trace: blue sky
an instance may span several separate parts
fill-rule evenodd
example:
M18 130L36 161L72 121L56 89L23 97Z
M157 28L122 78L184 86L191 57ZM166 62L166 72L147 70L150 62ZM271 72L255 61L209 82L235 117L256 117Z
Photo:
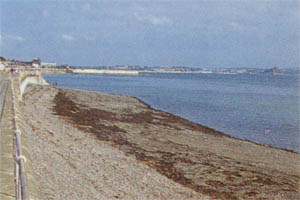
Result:
M63 0L57 1L17 0L0 0L0 55L10 58L29 60L38 57L46 61L55 61L59 64L85 65L172 65L213 68L218 67L246 67L267 68L277 66L282 68L299 67L299 54L300 8L299 1L230 1L172 0L116 1L70 1Z

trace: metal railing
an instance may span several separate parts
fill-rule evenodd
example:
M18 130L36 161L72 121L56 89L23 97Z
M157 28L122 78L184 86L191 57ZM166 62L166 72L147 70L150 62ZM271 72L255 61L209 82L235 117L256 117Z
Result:
M17 116L18 110L16 100L17 102L17 100L15 96L14 83L13 78L11 78L12 101L13 120L14 132L14 147L15 167L15 174L16 192L16 196L18 200L27 200L28 198L27 185L25 175L25 168L26 158L22 153L21 136L21 132L18 125L17 118L18 120L18 114Z

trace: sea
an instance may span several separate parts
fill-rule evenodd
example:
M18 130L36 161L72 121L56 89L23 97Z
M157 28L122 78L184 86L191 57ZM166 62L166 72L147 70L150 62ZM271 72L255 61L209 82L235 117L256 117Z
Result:
M98 91L137 97L154 108L169 112L199 124L207 126L234 137L248 140L272 146L291 150L299 152L300 134L299 126L300 122L299 117L299 75L241 74L200 74L150 73L146 73L139 76L101 75L70 74L52 75L44 75L45 80L50 83L56 82L59 87L75 89L80 89L92 91Z

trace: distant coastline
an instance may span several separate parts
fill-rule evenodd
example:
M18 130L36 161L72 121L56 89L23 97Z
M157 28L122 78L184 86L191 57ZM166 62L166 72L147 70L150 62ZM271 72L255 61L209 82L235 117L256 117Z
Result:
M295 69L280 69L276 68L264 69L265 70L259 69L238 68L228 69L230 68L207 69L198 68L178 67L152 67L136 66L132 67L128 66L98 67L94 67L62 66L55 67L49 67L41 68L41 71L46 74L72 73L77 74L96 74L119 75L142 75L146 73L159 73L182 74L227 74L231 75L238 74L243 74L266 75L295 75L299 74L299 70Z
M111 74L128 75L139 75L139 71L131 70L130 71L126 70L110 70L94 69L74 69L73 68L72 73L81 74Z
M38 58L31 61L27 61L11 59L7 59L1 56L0 57L0 70L8 71L12 70L16 72L27 70L25 71L42 71L42 73L50 74L69 73L92 74L97 74L130 75L138 75L146 73L165 73L188 74L253 74L281 75L299 75L299 68L281 68L276 66L266 69L258 68L236 67L238 68L230 67L221 67L213 68L199 67L177 66L154 66L132 65L101 66L71 66L67 64L61 65L57 65L56 62L51 62L43 61Z

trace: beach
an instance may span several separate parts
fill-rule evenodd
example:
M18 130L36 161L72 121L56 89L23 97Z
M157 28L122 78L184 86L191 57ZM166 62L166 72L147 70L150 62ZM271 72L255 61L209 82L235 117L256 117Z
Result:
M57 88L50 86L44 86L30 85L26 90L24 98L24 113L26 137L33 167L44 199L299 199L299 153L266 146L247 141L236 139L214 130L191 122L179 117L153 108L136 98L105 93Z

